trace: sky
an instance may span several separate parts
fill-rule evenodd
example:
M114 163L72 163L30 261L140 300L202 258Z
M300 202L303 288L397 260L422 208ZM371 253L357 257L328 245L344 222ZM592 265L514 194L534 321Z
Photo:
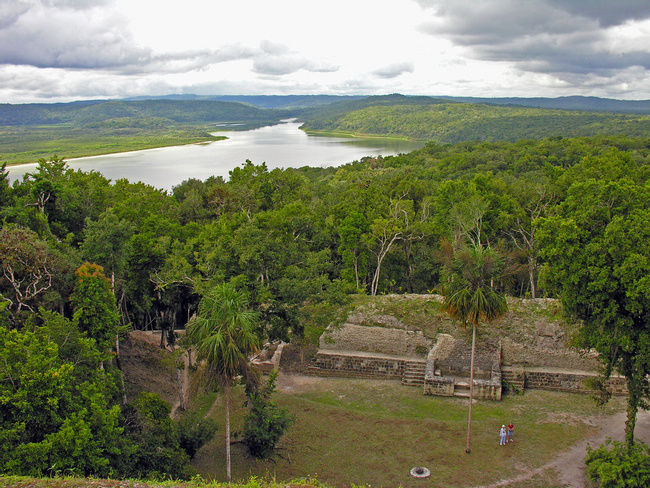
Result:
M650 0L329 0L325 2L299 0L0 0L0 103L63 102L77 100L175 94L223 95L375 95L397 93L408 95L498 97L554 97L579 95L631 100L650 99Z

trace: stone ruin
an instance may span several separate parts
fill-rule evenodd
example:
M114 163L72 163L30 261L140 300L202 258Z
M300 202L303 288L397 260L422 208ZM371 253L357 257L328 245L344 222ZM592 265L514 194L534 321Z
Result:
M306 372L313 375L400 380L405 385L421 387L426 395L469 397L471 345L448 334L439 333L433 340L418 330L412 330L392 316L373 316L368 326L348 322L341 326L329 329L320 337L320 348ZM588 355L584 356L565 347L551 348L518 343L506 337L497 341L481 340L476 349L475 358L474 398L500 401L505 384L512 391L534 388L568 392L591 393L590 381L597 377L597 359ZM625 378L611 377L607 385L613 395L626 395ZM546 339L546 335L541 334L535 340Z
M424 380L424 395L469 397L470 384L471 347L464 342L456 339L448 334L439 334L436 343L427 356ZM475 351L474 371L474 386L473 397L481 399L500 400L502 392L501 369L500 363L501 347L500 343L495 347L491 347L487 351L483 348Z

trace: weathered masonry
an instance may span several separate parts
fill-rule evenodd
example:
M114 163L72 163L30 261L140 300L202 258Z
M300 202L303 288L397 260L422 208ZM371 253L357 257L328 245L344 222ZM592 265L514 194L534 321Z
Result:
M405 385L421 387L425 395L469 397L469 374L471 351L468 344L447 334L438 334L435 342L419 332L400 328L363 326L349 323L328 332L321 337L319 351L308 369L308 373L316 375L378 379L398 379ZM560 363L574 368L560 368L552 366L553 362L537 358L537 364L512 364L511 360L521 360L515 353L504 353L501 341L493 344L482 344L475 356L474 398L500 401L504 385L515 391L535 388L567 392L585 393L592 392L588 381L598 376L590 366L596 363L570 358ZM624 378L613 377L608 385L614 395L626 394ZM592 371L579 370L579 365Z

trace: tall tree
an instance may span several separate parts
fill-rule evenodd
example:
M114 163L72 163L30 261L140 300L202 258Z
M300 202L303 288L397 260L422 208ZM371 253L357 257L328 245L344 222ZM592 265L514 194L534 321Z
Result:
M0 277L0 289L3 293L5 300L10 301L9 310L14 315L24 309L32 312L36 309L35 301L46 293L52 286L54 278L61 269L61 265L57 256L50 248L47 243L39 238L36 233L28 229L15 226L7 226L0 229L0 265L2 273Z
M537 229L537 219L546 215L553 202L553 196L546 184L522 182L516 185L512 185L516 193L516 198L521 206L509 229L505 231L516 247L525 253L530 287L531 298L537 298L537 282L536 277L539 266L538 260L540 251L538 239L536 235Z
M579 331L583 347L596 349L605 367L605 378L615 370L625 377L628 391L625 437L628 446L633 446L637 412L639 408L647 408L650 395L650 279L650 194L647 170L637 166L630 158L612 154L597 160L585 160L572 175L575 179L569 188L567 198L556 210L555 215L541 220L541 232L544 255L548 264L545 268L546 284L561 295L565 310L583 322Z
M507 311L507 303L504 295L494 289L493 284L500 276L503 261L497 252L490 248L485 248L478 246L469 246L454 250L445 264L444 281L442 285L444 300L442 308L453 317L462 321L465 326L468 322L472 327L472 340L470 374L470 389L466 453L470 452L472 409L474 377L474 363L476 344L476 327L482 322L489 322L502 315Z
M230 443L230 417L229 410L230 390L237 376L242 374L247 376L251 374L248 357L259 349L257 336L255 335L254 328L258 320L258 314L248 309L247 299L244 293L235 289L232 285L224 283L209 291L202 299L199 305L198 316L187 328L188 341L197 352L197 361L205 361L207 371L212 383L218 382L222 388L225 402L226 425L225 429L227 480L231 482Z
M80 328L96 341L98 349L103 352L109 349L117 333L119 318L114 295L111 291L109 280L103 275L103 268L95 264L85 263L74 272L77 278L77 284L71 298L74 309L75 317L78 321ZM103 361L100 361L100 369L103 369Z

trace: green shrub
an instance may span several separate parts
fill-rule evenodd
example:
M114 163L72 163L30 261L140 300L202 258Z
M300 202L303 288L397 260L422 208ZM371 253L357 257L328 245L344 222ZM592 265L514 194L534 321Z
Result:
M598 483L600 488L612 488L645 487L650 486L650 449L646 444L636 443L631 447L623 442L613 442L609 439L597 449L587 448L588 453L585 459L589 479Z
M182 449L186 452L190 459L194 458L199 449L213 438L217 430L217 424L213 420L207 419L197 419L190 416L187 416L180 419L176 425L176 430L179 444Z
M185 452L181 449L175 431L173 422L169 416L171 409L169 404L153 393L142 392L136 396L134 400L123 407L124 427L124 433L133 445L132 452L127 453L127 463L123 470L130 476L139 478L146 477L154 479L175 478L185 479L189 477L189 460Z
M275 385L277 378L277 372L273 371L269 376L268 382L249 394L250 410L245 419L243 431L243 442L250 454L259 459L265 459L271 456L278 442L294 421L293 417L285 408L280 407L270 400L270 396L275 390Z

